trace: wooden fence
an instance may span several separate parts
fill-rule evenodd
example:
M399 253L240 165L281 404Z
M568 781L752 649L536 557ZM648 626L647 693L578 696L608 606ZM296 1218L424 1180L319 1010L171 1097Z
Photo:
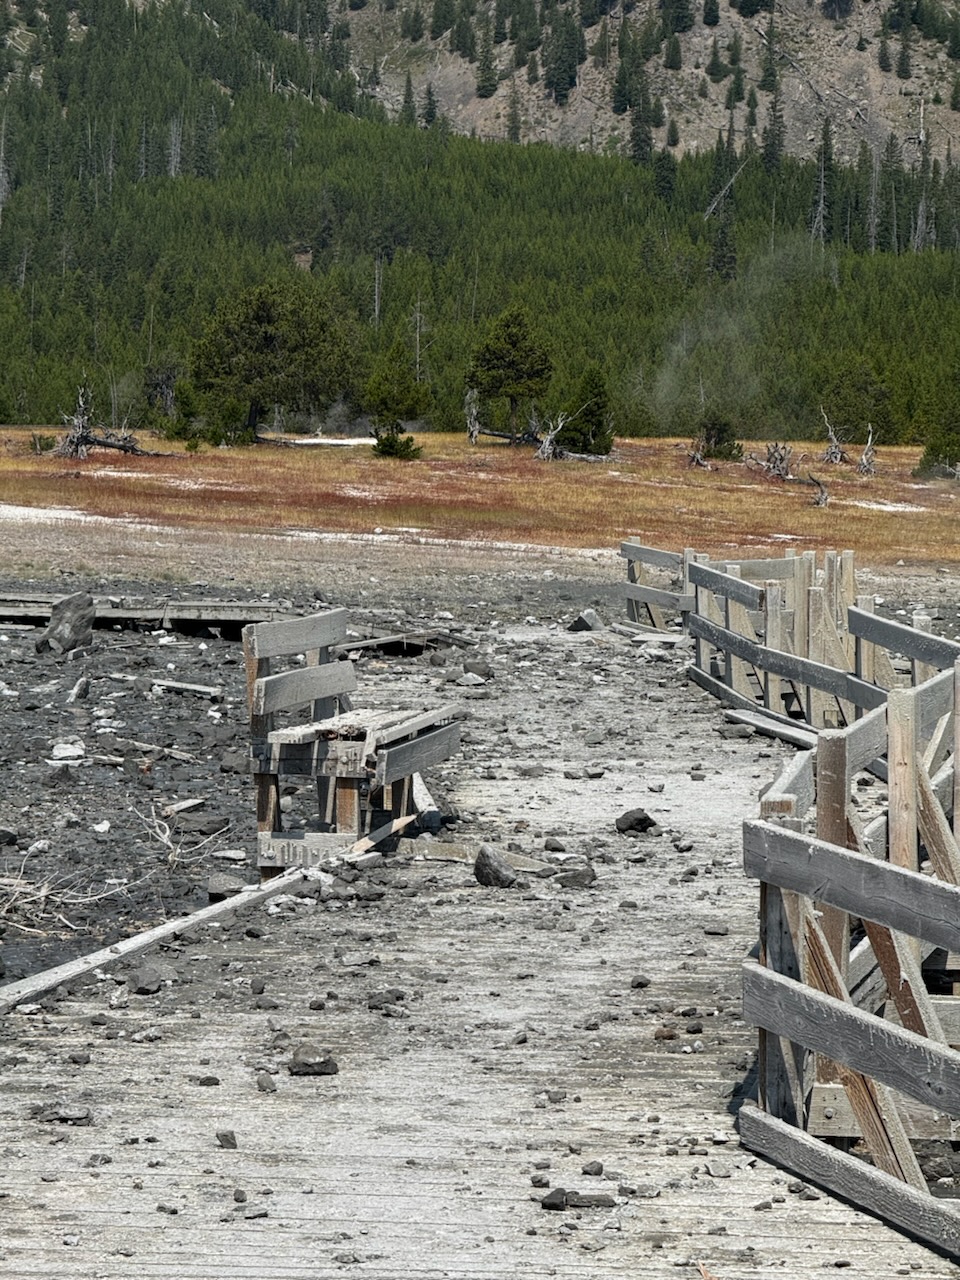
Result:
M740 1132L744 1145L954 1256L960 1257L960 1200L931 1192L914 1148L916 1141L960 1142L960 769L960 644L926 634L922 615L914 627L874 617L871 599L858 596L852 555L827 556L820 571L812 555L719 564L687 551L672 569L682 579L673 610L697 643L691 677L745 715L809 726L812 748L798 753L762 797L759 820L744 823L744 870L761 882L759 957L743 965L743 1017L759 1026L758 1101L740 1109ZM660 566L641 557L638 543L621 549L633 564ZM635 567L627 591L643 580Z

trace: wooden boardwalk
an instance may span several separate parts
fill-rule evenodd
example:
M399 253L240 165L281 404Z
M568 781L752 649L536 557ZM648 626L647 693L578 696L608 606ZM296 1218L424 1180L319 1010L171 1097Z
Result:
M750 741L716 745L731 767L720 778L691 781L690 760L721 711L696 690L644 748L666 783L658 802L694 837L695 852L681 852L666 838L632 847L652 851L648 862L599 862L595 887L569 890L533 877L527 890L483 890L463 863L398 859L367 881L384 896L350 904L282 899L181 940L156 955L179 979L155 995L133 995L109 973L12 1012L0 1024L0 1277L52 1280L320 1280L343 1276L503 1280L507 1277L771 1277L818 1280L835 1267L855 1276L943 1278L960 1275L954 1263L824 1194L816 1194L738 1146L734 1113L742 1092L751 1090L757 1033L740 1020L740 963L756 939L757 887L740 872L740 819L756 814L756 790L778 767ZM541 780L516 777L528 750L505 746L494 768L479 749L456 764L458 803L542 825L573 825L585 785L554 770ZM590 792L611 817L638 801L636 760L621 760ZM556 736L555 760L574 763L597 754L581 745L543 676L544 722ZM302 1040L330 1049L341 1068L333 1077L292 1077L285 1066ZM545 1211L534 1176L569 1190L610 1195L610 1206ZM591 714L615 716L623 686L611 678L590 692ZM370 1009L370 997L395 987L404 994L392 1010ZM477 702L477 735L501 716L494 703ZM665 745L686 735L691 745L673 756ZM236 1150L217 1142L225 1129L236 1134ZM581 1172L589 1161L603 1162L600 1177ZM264 1072L277 1086L262 1092Z

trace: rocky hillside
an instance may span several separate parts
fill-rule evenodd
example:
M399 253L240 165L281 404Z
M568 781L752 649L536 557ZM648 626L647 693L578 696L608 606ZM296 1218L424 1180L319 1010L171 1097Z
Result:
M670 121L676 152L709 148L730 126L729 100L739 58L741 99L733 109L733 128L738 149L751 134L760 143L773 96L760 87L771 60L779 83L788 152L807 158L815 153L826 116L832 121L837 160L854 160L862 141L879 152L893 132L903 145L905 161L918 156L924 136L934 156L945 157L957 129L955 80L960 64L948 55L960 53L951 37L952 15L938 13L937 38L928 38L914 22L924 18L915 10L905 39L898 13L880 2L857 3L843 20L833 20L809 0L780 0L773 15L764 8L746 17L747 3L734 10L725 0L714 11L695 0L690 9L691 27L676 33L679 54L655 34L642 65L652 98L663 101L663 122L653 127L654 146L669 145ZM402 112L408 74L420 117L430 97L455 131L490 138L553 143L598 152L627 150L630 142L630 112L617 114L613 106L625 24L636 43L663 25L664 7L653 0L613 7L583 32L575 83L562 106L544 82L553 22L563 9L539 10L541 42L520 67L509 21L506 39L496 44L497 8L491 0L475 9L472 18L476 56L473 61L450 48L458 40L455 26L431 39L432 8L428 0L401 0L391 11L370 3L347 14L353 68L392 114ZM483 41L487 30L497 78L484 84ZM531 84L530 62L534 57L539 78ZM715 42L722 66L710 65ZM751 88L759 105L749 112Z

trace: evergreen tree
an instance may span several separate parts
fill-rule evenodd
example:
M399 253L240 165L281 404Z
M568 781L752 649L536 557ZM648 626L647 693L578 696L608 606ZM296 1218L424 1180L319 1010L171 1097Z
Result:
M512 143L517 144L521 143L522 129L521 104L518 87L515 80L511 80L510 95L508 105L507 128L507 140Z
M453 25L456 18L456 0L434 0L433 4L430 28L430 37L434 40L440 39Z
M611 54L611 42L607 17L605 16L602 20L597 39L589 51L597 68L604 69L609 65Z
M776 37L774 20L771 16L767 25L761 61L761 74L757 86L760 90L773 93L777 89L778 81L776 62L775 41Z
M632 108L630 115L631 125L629 151L630 157L635 164L646 166L651 163L653 155L653 140L647 112L641 104Z
M672 34L667 41L664 62L664 69L678 71L682 68L682 56L680 42L677 34Z
M613 443L613 423L606 380L599 362L591 361L586 366L573 396L567 406L568 420L555 439L556 444L571 452L604 457L609 453Z
M399 124L412 127L417 124L417 115L411 75L408 70L405 80L402 104L399 115Z
M767 120L762 135L762 156L764 169L769 173L779 168L785 147L786 129L782 108L779 87L774 93L770 103Z
M657 94L650 104L648 115L649 122L655 129L663 126L666 120L665 110L662 99Z
M960 61L960 15L954 14L951 20L949 28L947 48L947 55L951 60Z
M733 36L727 45L727 50L730 66L735 68L740 65L742 58L742 41L738 32L734 32Z
M621 115L626 113L630 106L631 98L628 63L621 57L614 80L612 92L612 109L615 114Z
M725 201L719 215L710 255L710 271L721 281L730 281L735 279L737 274L737 257L733 231L733 219L729 201Z
M884 25L881 32L878 50L878 66L881 71L888 72L892 69L892 63L886 27Z
M906 80L912 78L910 33L911 33L910 23L906 22L902 25L900 36L900 44L896 66L896 77L902 80Z
M663 32L668 36L672 34L685 32L693 28L694 18L691 0L659 0L659 7L661 12Z
M467 386L476 389L481 396L502 397L508 401L510 430L513 438L517 437L520 400L534 399L545 392L550 382L552 363L545 347L534 335L528 314L522 306L514 305L502 313L494 323L487 338L475 348L467 375Z
M422 122L428 128L436 122L438 115L438 106L435 94L433 90L432 85L428 83L426 87L421 115Z
M416 380L413 364L402 337L398 339L375 361L371 375L364 388L363 400L365 408L373 415L376 442L373 452L379 456L399 458L407 460L415 458L422 452L410 436L403 433L402 424L422 417L427 409L430 397L424 384Z
M471 18L471 9L469 0L459 0L456 11L456 15L450 36L450 51L458 54L469 62L474 62L477 58L476 38Z
M679 128L676 119L671 117L668 123L666 137L666 147L673 148L679 145L680 137Z
M703 7L703 25L707 27L715 27L719 24L720 18L719 0L704 0Z
M951 111L960 112L960 75L954 76L951 90L950 105Z
M484 23L481 33L481 37L476 79L476 93L479 98L488 98L493 96L498 86L498 75L493 53L493 44L491 31L488 23Z
M409 37L412 43L417 43L424 38L425 31L425 20L422 8L418 2L414 6L410 20L410 28Z
M540 82L540 72L538 59L536 53L532 53L529 57L527 64L527 79L529 84L534 85Z
M509 11L507 0L496 0L494 14L493 42L498 45L506 42L508 33L507 28L507 19Z
M723 61L720 56L717 40L715 36L711 45L711 53L705 69L711 81L719 84L729 73L730 69Z
M672 201L676 187L677 163L671 151L667 150L658 151L654 159L654 192L658 199L668 204Z

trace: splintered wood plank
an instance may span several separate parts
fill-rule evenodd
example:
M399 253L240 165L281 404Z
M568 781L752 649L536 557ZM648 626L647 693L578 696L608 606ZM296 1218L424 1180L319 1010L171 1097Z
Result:
M942 1046L802 984L776 974L749 960L743 967L744 1018L761 1027L800 1043L840 1064L956 1117L960 1115L960 1052Z
M785 830L764 822L746 821L743 828L744 869L749 876L823 900L861 918L871 920L952 951L960 951L960 888L853 851L843 850L812 837Z
M378 752L375 778L377 785L384 786L423 770L448 758L459 749L461 728L458 722L422 734L408 742L402 742Z
M313 704L317 700L335 697L340 694L353 692L358 686L353 664L348 661L339 661L309 666L260 678L254 682L251 708L254 715L268 715L280 710L288 710Z
M861 1134L877 1167L921 1191L927 1192L926 1184L891 1095L884 1086L860 1072L833 1063L837 1067L838 1075L858 1122ZM820 925L808 909L802 912L802 926L805 934L804 977L818 990L852 1007L852 1002L844 979L837 966L828 941Z
M933 783L922 760L917 758L915 767L917 783L917 815L920 834L935 872L939 878L949 884L960 885L960 848L935 792Z
M739 1114L739 1127L742 1141L754 1151L893 1223L937 1248L955 1255L960 1254L960 1214L950 1201L940 1200L915 1190L894 1178L761 1111L751 1103L745 1103Z
M255 624L244 628L244 645L253 658L266 659L283 656L287 657L338 644L346 638L348 613L346 609L336 609L300 618Z

